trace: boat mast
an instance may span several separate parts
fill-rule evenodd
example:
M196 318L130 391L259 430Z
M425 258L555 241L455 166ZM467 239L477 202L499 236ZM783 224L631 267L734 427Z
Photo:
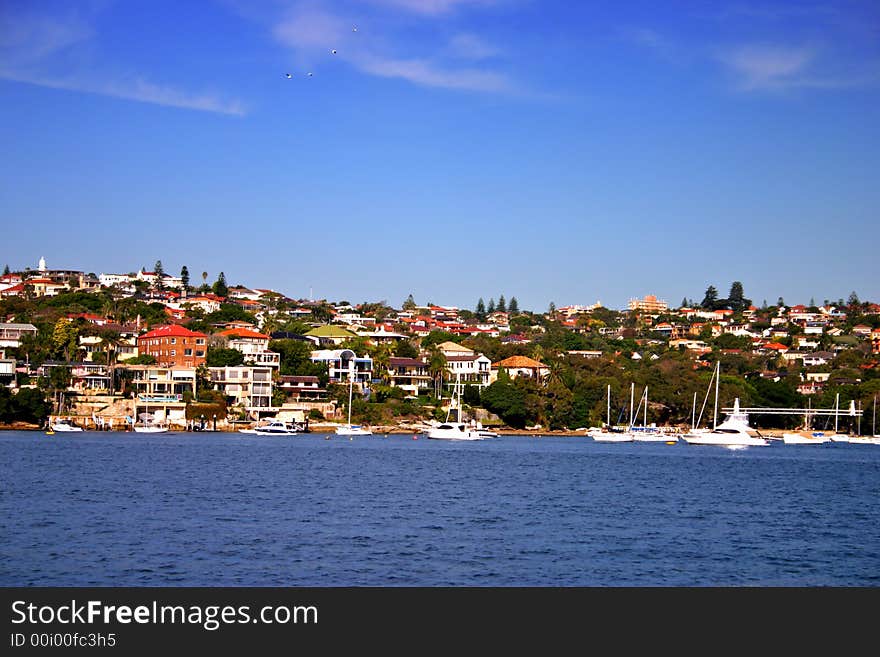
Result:
M608 383L607 390L607 424L609 428L611 427L610 420L610 390L611 386ZM875 414L876 412L876 397L875 399Z
M713 419L713 430L717 428L717 419L718 407L719 391L720 369L720 361L718 361L716 368L716 378L715 403Z
M349 429L351 426L352 397L353 391L353 372L351 369L349 372L349 382L350 384L349 389L348 412L348 423ZM352 359L352 367L354 363Z
M696 431L696 411L695 409L697 397L697 393L695 390L694 394L692 410L692 431Z
M646 385L644 395L645 400L644 419L644 426L647 427L647 419L648 397L648 388Z
M634 424L634 381L631 385L631 393L630 416L630 420L629 425L631 429Z
M839 393L836 394L835 409L835 434L839 433L838 432L838 419L839 397Z

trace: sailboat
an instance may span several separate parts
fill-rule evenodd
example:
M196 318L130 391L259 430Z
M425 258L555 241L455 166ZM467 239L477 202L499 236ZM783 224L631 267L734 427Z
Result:
M834 432L830 437L831 441L844 443L865 442L855 440L849 434L842 434L838 432L839 422L839 393L837 393L835 399L835 421ZM850 414L855 415L854 401L851 401Z
M336 428L335 433L338 435L350 436L363 435L372 435L372 431L366 429L360 425L351 425L352 401L352 395L354 379L354 370L352 369L349 373L349 388L348 411L348 420L347 424Z
M690 445L711 445L735 448L750 446L767 446L769 442L748 425L747 415L740 410L738 397L735 401L733 410L722 423L718 424L717 420L720 374L720 360L709 383L710 390L713 378L715 383L715 408L713 418L713 430L701 430L697 428L681 437Z
M447 415L446 420L442 423L427 430L426 434L429 439L468 441L484 440L487 436L479 430L470 428L461 418L461 390L460 377L457 376L456 382ZM456 421L450 421L450 417L453 405L456 405Z
M633 424L629 427L629 432L635 442L672 442L677 441L677 436L673 435L668 435L660 431L658 427L654 426L648 426L647 419L648 395L648 388L646 385L635 414L636 418L644 401L644 422L642 426L637 426Z
M796 432L786 432L782 434L782 439L784 444L808 445L811 444L824 444L831 441L831 437L823 431L815 431L810 428L811 418L809 405L808 407L804 422L804 429Z
M633 442L633 437L628 432L616 431L612 429L610 413L610 383L607 387L607 417L606 426L601 428L591 428L586 432L595 442Z

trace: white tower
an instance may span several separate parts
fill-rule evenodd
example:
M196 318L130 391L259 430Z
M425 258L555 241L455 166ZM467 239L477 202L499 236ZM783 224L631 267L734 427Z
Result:
M46 266L46 262L44 257L41 257L38 264L38 270L42 272L45 272L47 268Z

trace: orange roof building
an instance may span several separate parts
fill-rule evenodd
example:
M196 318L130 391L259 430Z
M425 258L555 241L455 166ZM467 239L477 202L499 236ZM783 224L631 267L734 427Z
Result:
M153 355L159 365L165 367L195 367L206 362L207 340L207 334L190 330L180 325L164 325L156 328L138 337L137 341L139 354Z

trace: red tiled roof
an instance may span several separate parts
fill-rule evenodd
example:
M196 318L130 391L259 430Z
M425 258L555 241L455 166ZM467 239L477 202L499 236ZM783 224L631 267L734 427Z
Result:
M138 339L156 338L165 337L196 337L207 338L206 334L199 332L192 331L180 325L164 325L156 328L138 337Z
M224 336L245 338L264 339L269 340L270 336L262 334L258 332L244 328L235 328L222 331L218 334Z
M773 343L768 343L764 345L764 348L775 350L785 350L786 352L790 348L786 346L779 343Z

